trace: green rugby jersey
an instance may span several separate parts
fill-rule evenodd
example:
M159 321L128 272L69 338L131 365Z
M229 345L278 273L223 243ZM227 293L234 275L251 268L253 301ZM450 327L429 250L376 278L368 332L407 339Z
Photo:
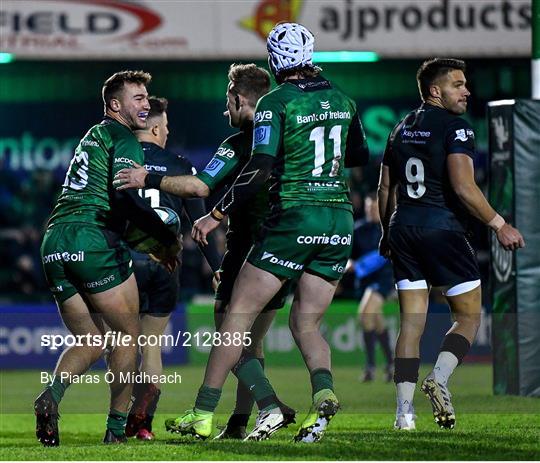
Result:
M115 174L123 168L133 167L133 162L144 165L144 155L140 144L131 130L120 123L110 118L106 118L99 124L92 127L79 142L67 171L62 191L49 221L49 226L61 223L70 223L79 222L115 228L114 224L122 220L114 215L112 208L114 189L112 183Z
M272 181L271 196L273 205L278 203L281 208L286 208L307 204L346 208L352 210L348 192L347 178L344 171L344 159L349 128L354 118L359 119L355 102L321 76L313 79L287 81L260 99L256 107L254 127L253 154L266 154L276 157L271 177ZM365 136L362 130L362 143L367 146Z
M222 142L212 158L203 171L197 174L198 178L205 183L212 192L222 187L229 188L251 157L253 126L249 124L236 134L232 135ZM235 233L239 234L248 233L252 236L258 231L268 211L268 191L269 183L260 189L254 198L229 215L228 233Z

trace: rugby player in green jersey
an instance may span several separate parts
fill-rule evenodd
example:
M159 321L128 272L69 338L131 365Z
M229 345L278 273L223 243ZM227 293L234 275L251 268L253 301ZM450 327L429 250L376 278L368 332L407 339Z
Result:
M127 166L143 162L143 151L132 130L145 128L149 107L146 85L152 80L150 74L140 71L123 71L115 74L105 81L102 91L105 114L104 120L90 129L81 140L68 169L60 196L49 220L41 248L42 261L46 279L58 305L60 314L66 326L81 342L63 351L55 370L53 380L35 401L36 433L38 440L45 446L59 446L58 419L58 405L67 387L90 368L104 354L106 346L111 350L108 361L111 398L104 443L126 442L125 427L132 386L125 378L136 371L139 299L130 253L122 237L128 220L163 243L162 251L155 257L171 270L176 266L176 256L180 249L178 238L165 225L154 211L135 191L117 192L111 184L115 173Z
M312 64L314 36L303 26L293 23L283 23L275 26L267 38L269 64L279 86L259 100L255 113L252 157L230 189L210 214L195 223L192 233L195 240L204 242L208 233L217 227L224 216L233 214L244 204L271 178L270 201L272 209L263 226L261 236L250 252L235 283L229 309L220 328L221 335L233 335L249 331L255 318L288 279L298 279L298 284L290 316L290 327L310 373L314 403L295 437L295 441L314 442L321 438L330 420L339 408L330 371L330 349L320 332L321 320L332 299L351 252L353 219L344 167L352 167L368 163L368 149L354 102L319 74L321 70ZM195 429L206 420L210 420L218 403L224 381L241 356L241 347L221 345L212 347L203 384L199 391L194 409L176 420L176 426L182 430ZM285 420L277 403L270 403L258 418L255 428L249 437L263 440L283 426Z
M145 168L125 169L118 173L115 182L119 185L118 189L158 186L161 191L184 197L206 197L212 192L231 185L251 157L254 112L257 100L270 90L270 77L268 72L252 64L232 64L228 72L227 109L223 115L228 116L230 126L241 130L223 141L204 170L195 176L161 176L148 173ZM235 409L224 429L216 438L245 438L247 424L253 405L253 396L257 401L259 408L264 409L268 402L274 403L276 399L264 373L263 339L278 309L283 306L290 285L284 285L283 289L267 304L264 311L257 319L251 328L250 345L245 347L242 356L233 371L239 379ZM219 327L230 300L234 282L243 263L260 230L268 211L268 185L260 190L250 202L230 215L227 234L227 251L223 259L219 273L219 285L216 292L215 312L216 326ZM196 429L200 436L208 437L212 429L212 422L207 420ZM294 411L281 404L287 422L294 420ZM173 421L168 427L174 431L175 425Z

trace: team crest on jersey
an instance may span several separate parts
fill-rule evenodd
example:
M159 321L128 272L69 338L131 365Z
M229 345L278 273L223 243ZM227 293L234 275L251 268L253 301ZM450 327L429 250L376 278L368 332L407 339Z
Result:
M473 130L469 129L460 129L455 131L456 135L455 140L459 140L464 142L468 140L469 137L474 139L474 134Z
M212 177L214 177L218 174L225 164L225 162L221 160L213 158L211 161L206 167L203 172L204 172Z
M253 148L259 145L267 145L270 143L271 127L269 126L260 126L262 127L257 127L254 132L253 144Z

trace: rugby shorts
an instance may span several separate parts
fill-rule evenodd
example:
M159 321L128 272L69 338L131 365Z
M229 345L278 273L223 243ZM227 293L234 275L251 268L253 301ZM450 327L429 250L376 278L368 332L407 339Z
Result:
M133 267L139 292L139 313L160 317L161 316L167 316L176 308L179 290L179 272L178 268L171 274L166 270L164 266L153 260L145 254L135 253L133 253Z
M79 223L65 223L49 227L45 233L41 247L41 257L47 283L57 302L63 302L77 293L99 293L115 287L127 280L133 272L130 252L127 246L116 233L94 225Z
M464 232L412 226L392 225L389 231L389 244L391 251L391 258L396 282L407 279L411 281L426 280L429 285L437 287L444 286L454 286L461 283L480 279L480 275L476 255Z
M298 279L303 272L315 274L329 281L338 280L343 276L347 261L351 254L352 248L353 219L352 212L347 209L335 207L304 205L273 212L265 221L260 239L256 242L249 254L247 260L253 265L271 273L280 278Z
M216 292L215 299L222 302L223 309L230 301L234 283L247 256L252 246L252 238L246 235L242 236L234 235L227 239L227 250L224 255L220 269L220 281ZM282 308L285 304L288 294L292 292L293 282L289 280L285 282L280 290L263 309L263 312Z

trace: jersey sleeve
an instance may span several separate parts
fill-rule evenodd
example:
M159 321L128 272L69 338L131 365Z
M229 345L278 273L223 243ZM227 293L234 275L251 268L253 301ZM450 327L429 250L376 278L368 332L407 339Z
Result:
M445 136L445 146L447 154L460 153L466 154L473 158L475 155L475 135L472 128L468 122L461 118L456 118L447 125Z
M200 180L206 184L211 191L214 191L217 187L228 179L230 175L238 166L240 154L234 146L228 139L223 142L219 147L212 158L203 170L196 175Z
M130 168L134 167L134 162L140 165L144 165L144 153L140 144L134 135L132 136L125 136L119 137L113 140L114 145L112 155L112 179L122 168Z
M273 93L262 97L258 102L255 111L253 135L252 155L261 154L266 154L275 157L279 154L282 136L283 124L283 105Z

